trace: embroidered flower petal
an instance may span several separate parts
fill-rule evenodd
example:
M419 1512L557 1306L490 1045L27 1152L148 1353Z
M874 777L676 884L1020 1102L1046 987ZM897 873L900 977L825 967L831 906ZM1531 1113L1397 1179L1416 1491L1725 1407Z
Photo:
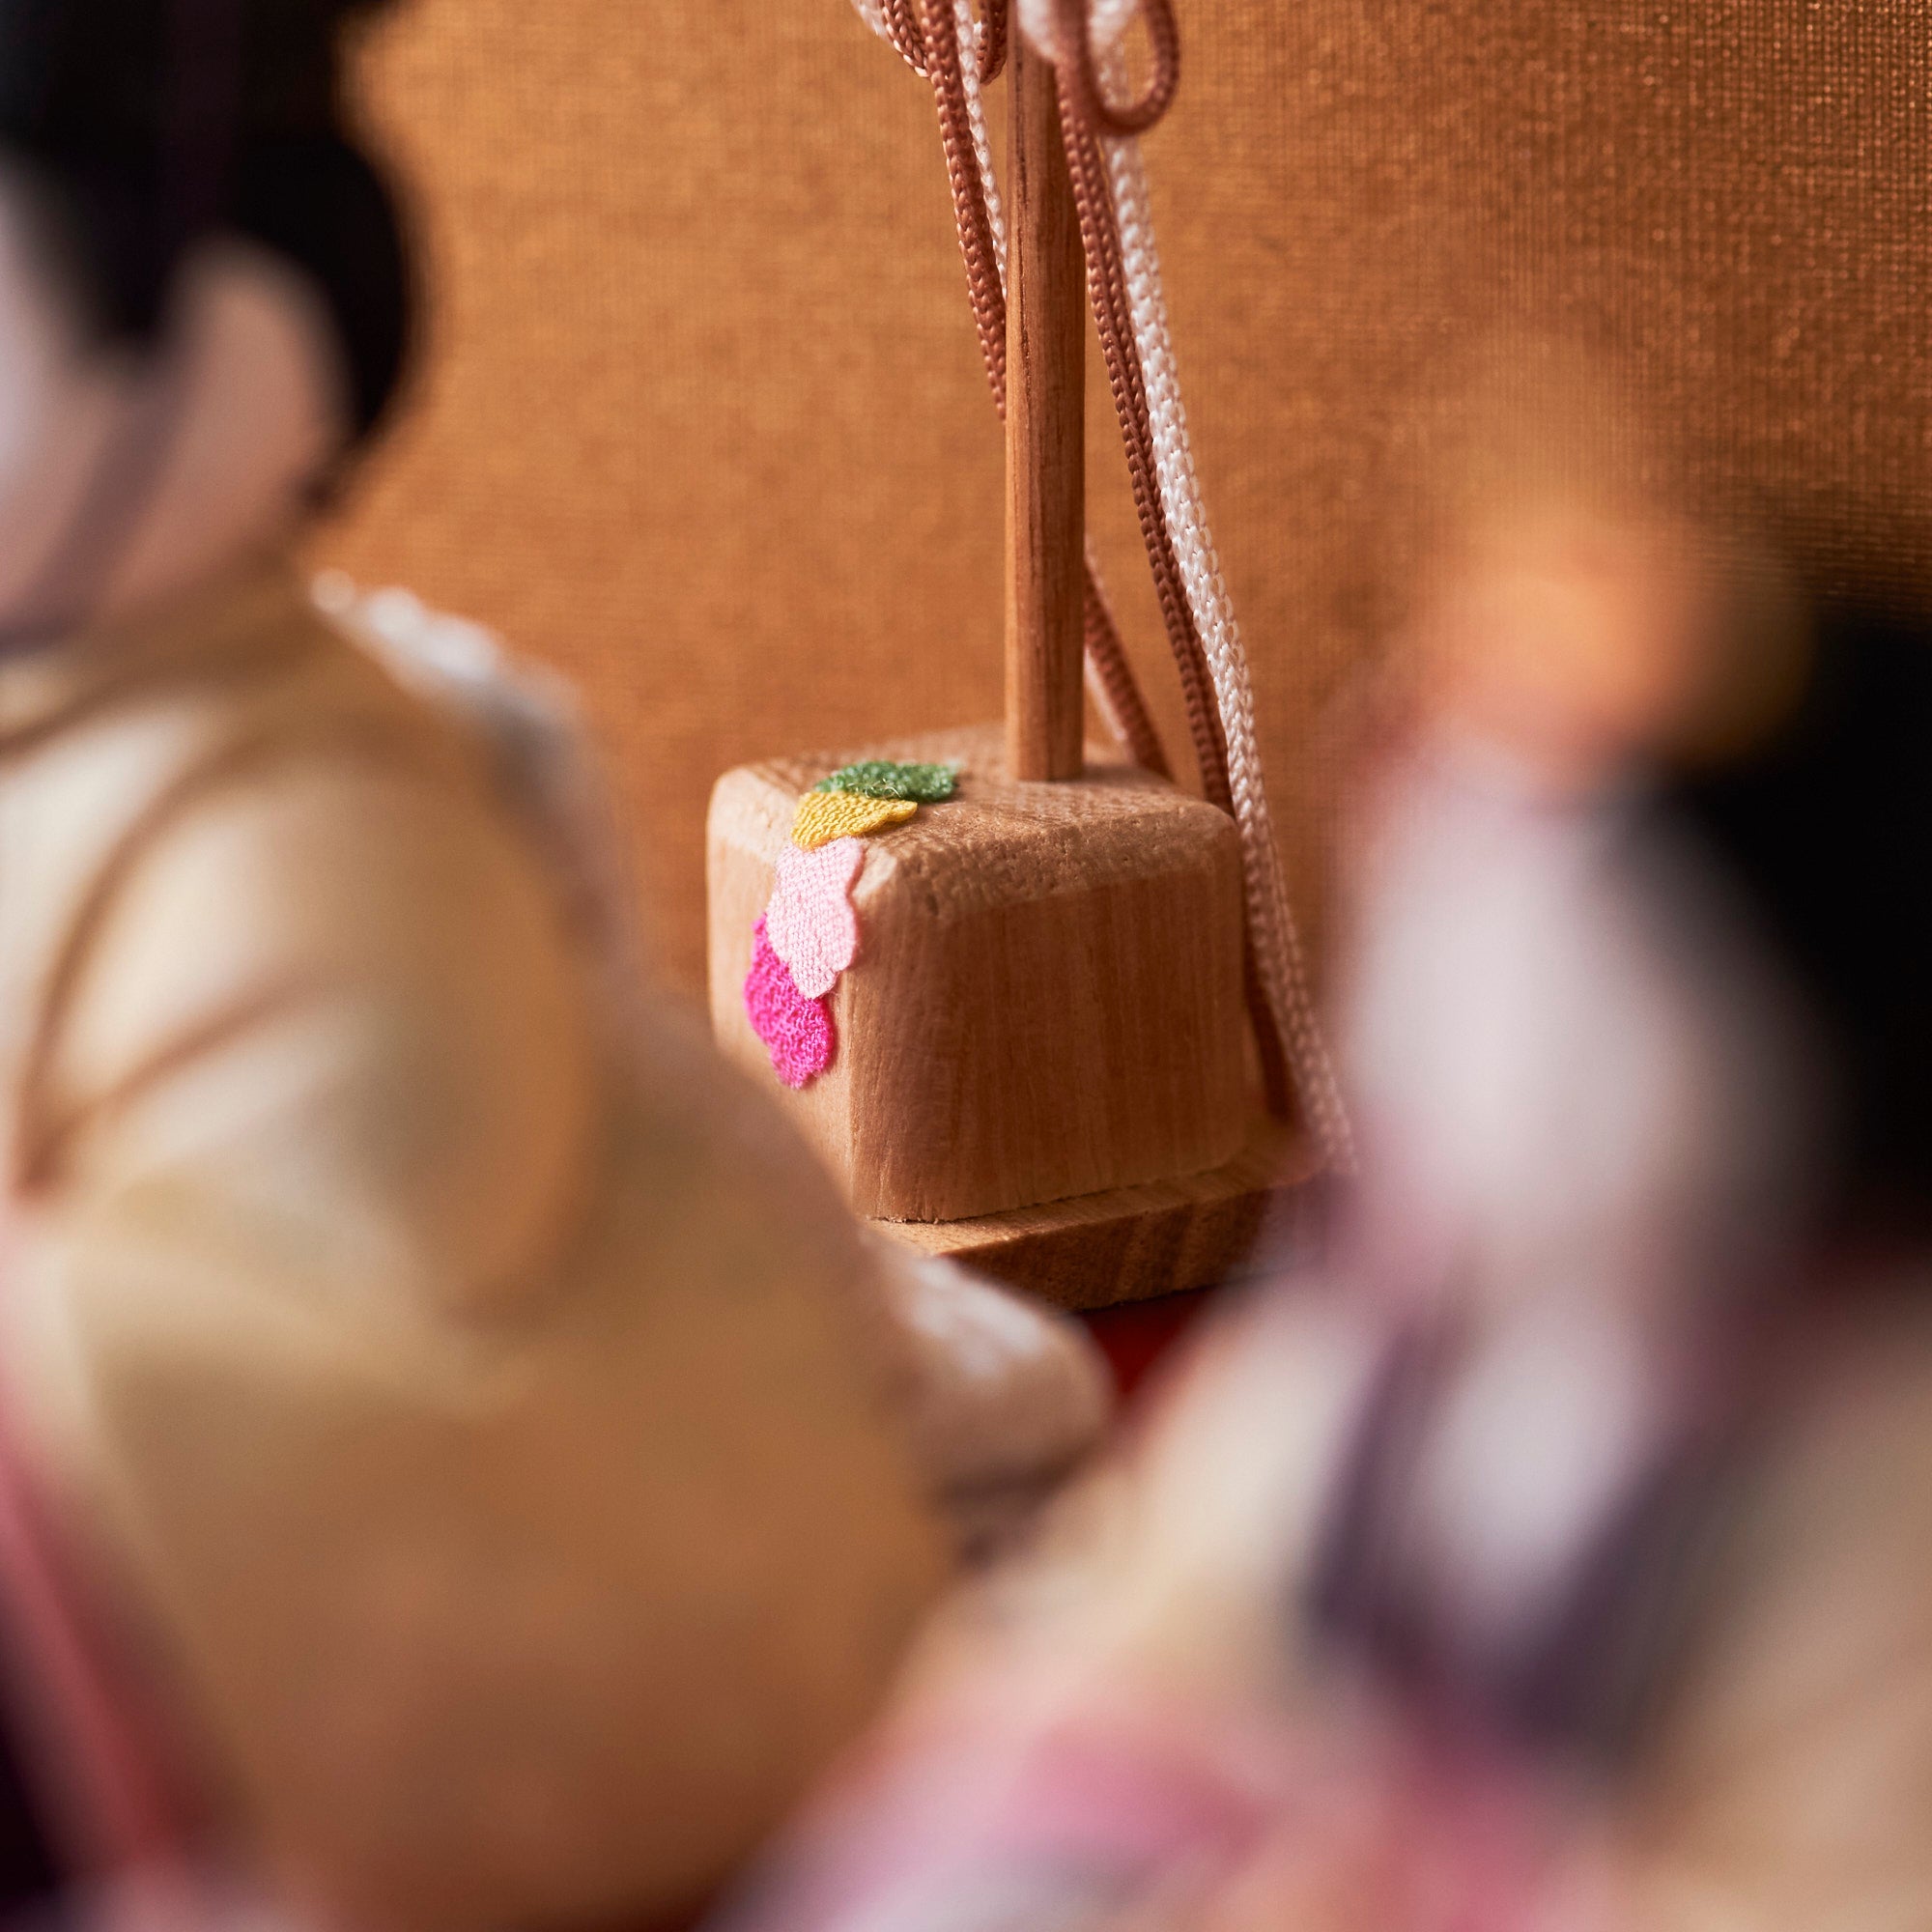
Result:
M848 896L865 860L866 847L858 838L844 838L808 851L792 844L780 853L775 887L766 910L767 936L772 949L788 969L799 991L810 999L828 994L856 955L859 936L857 918Z
M830 1011L823 1000L807 998L798 989L788 970L770 946L765 919L761 917L754 925L753 961L743 988L746 1010L753 1030L767 1048L777 1074L789 1088L802 1089L832 1064L837 1042Z
M872 798L938 804L952 798L956 788L957 767L952 764L867 760L848 765L821 780L814 791L855 794Z
M792 840L800 847L810 850L841 838L862 836L891 827L911 818L919 809L916 802L870 799L860 794L807 792L799 801L792 830Z

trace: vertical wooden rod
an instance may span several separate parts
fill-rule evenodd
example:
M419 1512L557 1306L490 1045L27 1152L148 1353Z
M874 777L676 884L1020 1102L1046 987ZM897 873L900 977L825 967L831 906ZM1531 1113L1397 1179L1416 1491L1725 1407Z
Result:
M1009 273L1007 496L1006 721L1009 772L1019 780L1058 780L1079 777L1083 763L1084 717L1083 650L1085 266L1076 208L1064 150L1053 68L1014 31L1011 60L1009 186L1011 223Z

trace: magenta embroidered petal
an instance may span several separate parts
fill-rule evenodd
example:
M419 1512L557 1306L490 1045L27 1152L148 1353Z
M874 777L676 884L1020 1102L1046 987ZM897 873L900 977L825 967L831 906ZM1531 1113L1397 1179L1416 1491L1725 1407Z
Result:
M809 850L793 845L782 848L778 861L776 884L765 913L769 945L789 969L798 990L810 999L828 994L856 955L859 936L857 919L848 895L866 858L863 840L847 837Z
M798 988L788 968L770 946L766 920L761 916L753 928L753 957L743 987L746 1010L753 1030L766 1047L779 1077L790 1088L801 1089L831 1065L837 1043L830 1010L822 999L806 997Z

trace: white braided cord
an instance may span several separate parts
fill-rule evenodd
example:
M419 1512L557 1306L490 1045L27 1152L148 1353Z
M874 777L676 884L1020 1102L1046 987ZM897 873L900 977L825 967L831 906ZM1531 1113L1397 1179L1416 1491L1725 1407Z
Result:
M1196 471L1169 327L1141 144L1134 136L1100 136L1116 209L1134 335L1144 373L1160 495L1191 612L1207 657L1227 752L1229 781L1240 841L1244 889L1259 973L1313 1130L1332 1167L1351 1173L1354 1163L1352 1131L1310 987L1307 964L1275 840L1257 737L1248 659L1210 531ZM1103 81L1119 84L1122 58L1115 49L1102 58Z

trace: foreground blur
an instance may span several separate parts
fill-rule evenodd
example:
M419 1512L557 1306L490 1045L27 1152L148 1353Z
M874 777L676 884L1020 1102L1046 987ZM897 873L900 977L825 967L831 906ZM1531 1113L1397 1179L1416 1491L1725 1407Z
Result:
M1480 431L1445 458L1407 616L1406 707L1377 757L1342 980L1343 1038L1364 1164L1319 1264L1302 1261L1207 1338L1122 1453L1066 1501L1042 1545L955 1607L930 1638L892 1718L726 1920L738 1932L978 1932L1164 1927L1353 1932L1914 1926L1932 1921L1932 1328L1924 1302L1928 788L1921 777L1932 650L1889 618L1804 608L1760 548L1702 526L1675 503L1627 402L1574 370L1565 385L1483 398Z

